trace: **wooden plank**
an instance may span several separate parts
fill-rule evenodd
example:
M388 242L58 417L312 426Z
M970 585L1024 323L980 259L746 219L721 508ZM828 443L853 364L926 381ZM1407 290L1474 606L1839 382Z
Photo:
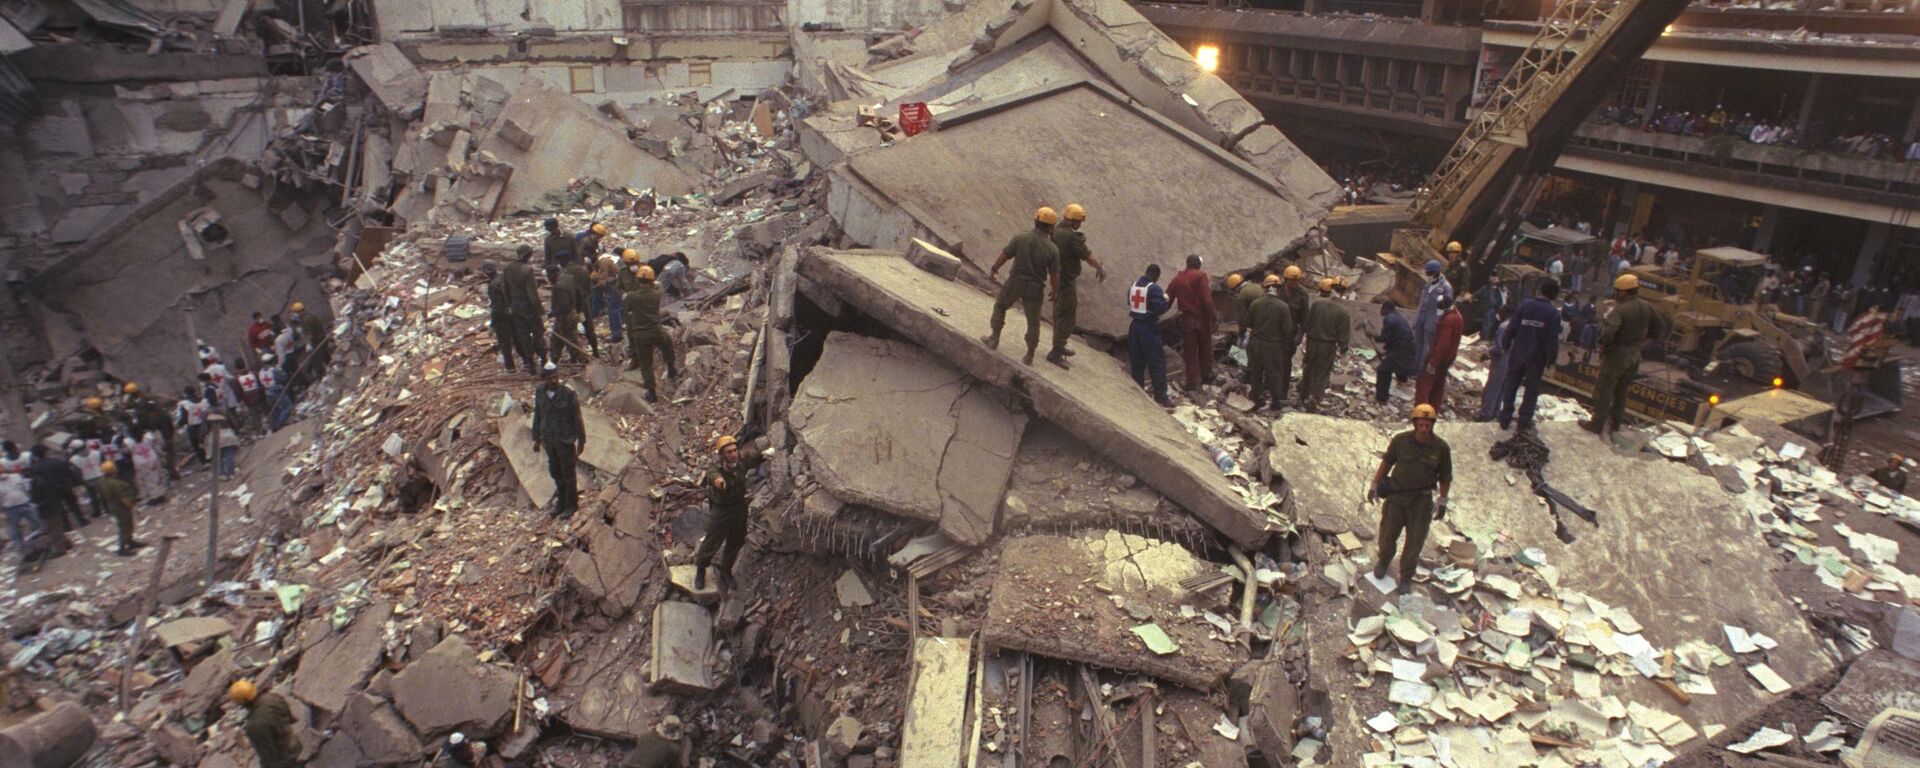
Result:
M967 742L965 724L968 697L972 642L966 638L926 637L914 642L912 683L901 738L900 765L932 768L957 768L962 765Z
M649 684L659 689L682 693L704 693L712 690L713 685L708 672L708 658L712 644L713 626L712 614L705 608L690 602L663 601L656 605L653 616L652 646L653 658L649 665Z

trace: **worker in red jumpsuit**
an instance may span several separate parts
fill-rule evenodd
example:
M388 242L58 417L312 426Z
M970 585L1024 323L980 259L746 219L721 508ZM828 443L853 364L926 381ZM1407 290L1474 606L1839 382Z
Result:
M1217 319L1210 278L1202 268L1201 256L1189 255L1186 260L1186 268L1171 280L1166 289L1167 296L1175 301L1180 312L1181 330L1181 351L1185 372L1186 390L1197 391L1203 381L1211 381L1213 360L1213 336Z
M1444 408L1444 393L1448 372L1456 357L1464 330L1464 320L1451 295L1441 296L1437 306L1441 313L1437 321L1426 359L1416 379L1415 402L1432 405L1437 409Z

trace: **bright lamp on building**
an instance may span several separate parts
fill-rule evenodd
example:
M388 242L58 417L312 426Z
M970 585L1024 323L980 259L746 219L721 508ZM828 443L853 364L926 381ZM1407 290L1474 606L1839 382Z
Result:
M1218 68L1220 59L1220 51L1218 47L1213 45L1202 45L1196 49L1194 56L1196 62L1201 69L1209 73L1215 72Z

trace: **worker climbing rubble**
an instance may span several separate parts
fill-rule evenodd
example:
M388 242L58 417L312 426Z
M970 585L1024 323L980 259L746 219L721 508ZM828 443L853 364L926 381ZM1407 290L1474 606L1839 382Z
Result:
M695 554L696 590L705 588L707 571L716 553L720 553L719 582L722 590L731 590L735 585L733 568L747 537L749 474L763 462L765 457L759 452L743 455L739 441L734 435L722 435L714 440L716 459L701 481L708 498L709 520L706 532Z

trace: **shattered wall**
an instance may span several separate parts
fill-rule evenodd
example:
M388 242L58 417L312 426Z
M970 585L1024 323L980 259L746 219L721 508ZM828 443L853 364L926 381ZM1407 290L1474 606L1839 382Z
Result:
M320 308L327 305L316 272L330 268L335 235L322 219L292 200L270 207L240 161L223 159L156 197L122 221L79 246L73 255L39 273L30 287L44 304L47 313L43 321L54 360L91 346L103 354L106 371L119 379L175 388L197 375L193 351L196 332L223 349L239 349L252 312L277 312L296 299ZM183 240L178 223L198 208L211 206L230 233L230 245L208 248L205 260L195 260Z
M969 4L964 0L787 0L786 7L789 25L797 27L809 23L838 25L848 30L898 30L931 24L949 13L964 9Z
M463 28L484 28L500 35L536 28L545 28L562 32L621 31L622 13L620 0L577 0L570 2L529 3L524 0L373 0L381 40L393 40L407 35Z

